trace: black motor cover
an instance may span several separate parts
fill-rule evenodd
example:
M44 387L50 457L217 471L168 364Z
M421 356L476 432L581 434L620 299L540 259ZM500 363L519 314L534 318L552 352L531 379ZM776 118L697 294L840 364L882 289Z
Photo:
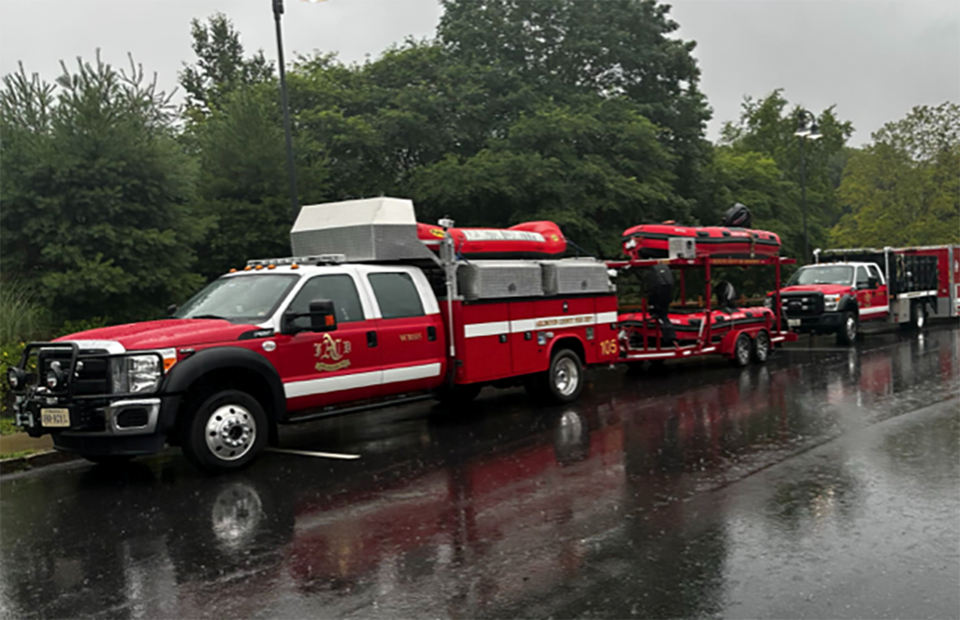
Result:
M649 308L651 314L660 317L665 317L668 311L669 305L673 299L673 291L674 281L672 273L669 267L663 264L658 264L648 270L646 281L646 285Z
M736 203L726 211L721 221L721 225L727 227L735 227L750 228L752 225L752 215L747 207L740 203Z

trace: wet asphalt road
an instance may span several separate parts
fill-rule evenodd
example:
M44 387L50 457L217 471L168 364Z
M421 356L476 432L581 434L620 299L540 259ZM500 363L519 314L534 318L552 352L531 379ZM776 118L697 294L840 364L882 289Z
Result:
M359 461L336 461L269 453L243 474L211 478L192 470L177 452L144 459L119 474L78 461L0 480L0 611L9 618L105 617L110 618L292 617L352 618L477 617L958 618L960 610L960 331L954 323L933 327L920 337L892 333L869 336L853 350L835 348L831 338L805 339L780 351L763 367L736 370L717 359L646 372L599 370L580 404L534 409L520 391L485 390L475 406L451 413L423 404L322 421L285 435L286 447L360 453Z

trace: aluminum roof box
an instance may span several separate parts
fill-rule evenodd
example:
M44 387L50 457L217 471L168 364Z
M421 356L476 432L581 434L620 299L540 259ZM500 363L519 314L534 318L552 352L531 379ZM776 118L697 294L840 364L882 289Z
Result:
M379 197L303 206L291 231L291 247L294 255L343 254L348 262L390 262L410 260L435 260L434 256L418 238L414 207L411 200L387 197Z
M586 294L607 294L615 292L615 286L610 280L608 270L605 264L592 258L572 258L550 261L541 261L544 294L548 296Z
M475 260L468 263L459 264L457 273L460 292L466 300L529 297L543 297L541 267L534 261L485 260Z

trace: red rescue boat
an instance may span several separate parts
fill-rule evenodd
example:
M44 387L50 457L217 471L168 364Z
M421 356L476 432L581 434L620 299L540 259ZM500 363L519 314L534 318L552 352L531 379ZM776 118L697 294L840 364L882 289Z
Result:
M558 226L551 221L536 221L519 224L506 229L488 228L449 228L457 255L465 258L484 259L514 259L559 258L566 252L566 241ZM441 226L418 223L418 238L429 248L438 253L445 231Z
M697 256L709 256L717 258L759 258L779 255L781 245L779 236L772 232L745 228L708 226L701 227L676 225L670 221L662 224L647 224L635 226L624 231L622 239L624 253L632 259L668 258L671 238L689 239L695 242Z

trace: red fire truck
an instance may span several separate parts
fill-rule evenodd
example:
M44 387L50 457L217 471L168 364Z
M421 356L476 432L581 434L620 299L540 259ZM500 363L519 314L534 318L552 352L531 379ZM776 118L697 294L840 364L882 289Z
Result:
M815 251L815 264L801 267L779 292L784 313L790 329L803 333L835 333L839 344L851 344L858 336L860 324L866 322L897 324L902 327L921 330L929 316L946 317L960 317L960 245L945 245L900 248L866 249L843 249ZM771 295L767 305L775 304Z
M556 241L530 229L507 231L463 229L455 236L448 231L436 254L418 237L412 202L394 197L304 206L290 234L294 258L254 260L210 284L167 319L90 330L48 342L28 344L19 365L10 369L7 379L16 397L16 423L33 436L50 433L57 449L75 452L95 462L113 462L159 451L167 443L180 446L193 465L212 471L239 469L249 464L267 444L277 444L279 425L433 395L448 400L469 400L485 385L510 386L522 383L538 398L559 403L576 399L584 386L583 367L619 361L617 299L605 263L591 259L534 260L528 257L543 248L548 256L556 253ZM524 255L522 260L482 260L484 251L497 256Z

